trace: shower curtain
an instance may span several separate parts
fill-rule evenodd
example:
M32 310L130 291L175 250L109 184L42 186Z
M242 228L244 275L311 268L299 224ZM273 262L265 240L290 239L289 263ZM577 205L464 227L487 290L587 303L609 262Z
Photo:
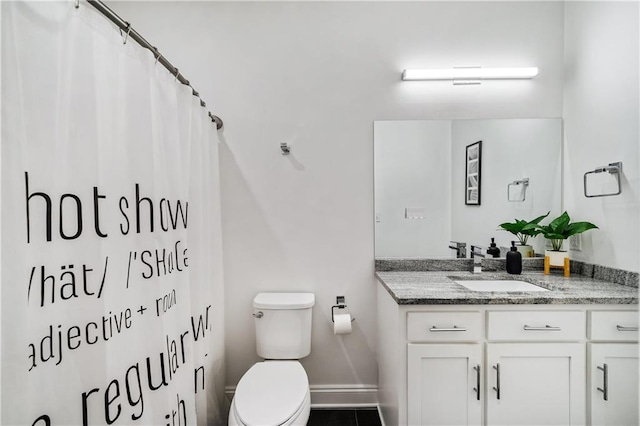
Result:
M215 127L190 88L179 83L146 49L141 48L85 2L58 1L50 2L2 2L2 66L1 299L2 425L165 425L220 424L223 416L223 319L217 136Z

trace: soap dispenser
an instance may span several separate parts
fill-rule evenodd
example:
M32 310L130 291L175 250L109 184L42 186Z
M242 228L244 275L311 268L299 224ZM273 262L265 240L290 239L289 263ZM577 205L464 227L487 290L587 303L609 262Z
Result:
M520 274L522 271L522 255L517 249L515 245L515 241L512 241L512 246L510 250L506 255L506 271L510 274Z
M492 257L497 258L500 256L500 249L499 249L494 241L494 238L491 238L491 242L490 246L487 250L487 254L491 255Z

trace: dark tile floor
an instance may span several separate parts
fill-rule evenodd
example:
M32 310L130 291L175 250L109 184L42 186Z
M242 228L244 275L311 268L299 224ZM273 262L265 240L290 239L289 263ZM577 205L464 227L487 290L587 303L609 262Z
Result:
M307 426L382 426L377 409L373 408L365 409L312 409Z

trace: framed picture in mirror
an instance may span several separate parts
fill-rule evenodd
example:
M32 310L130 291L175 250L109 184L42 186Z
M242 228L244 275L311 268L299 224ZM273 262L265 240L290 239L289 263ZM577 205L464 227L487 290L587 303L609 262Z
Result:
M482 145L482 141L478 141L466 146L465 188L465 205L481 205L481 167Z

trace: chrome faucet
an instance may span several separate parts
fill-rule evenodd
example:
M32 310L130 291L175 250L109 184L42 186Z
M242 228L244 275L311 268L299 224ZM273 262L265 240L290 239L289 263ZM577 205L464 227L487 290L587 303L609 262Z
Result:
M478 274L482 272L481 258L486 257L481 246L471 245L470 257L474 259L473 264L473 273Z
M455 246L450 245L449 248L455 250L456 250L456 258L466 258L466 243L462 242L451 241L451 243L455 244Z

